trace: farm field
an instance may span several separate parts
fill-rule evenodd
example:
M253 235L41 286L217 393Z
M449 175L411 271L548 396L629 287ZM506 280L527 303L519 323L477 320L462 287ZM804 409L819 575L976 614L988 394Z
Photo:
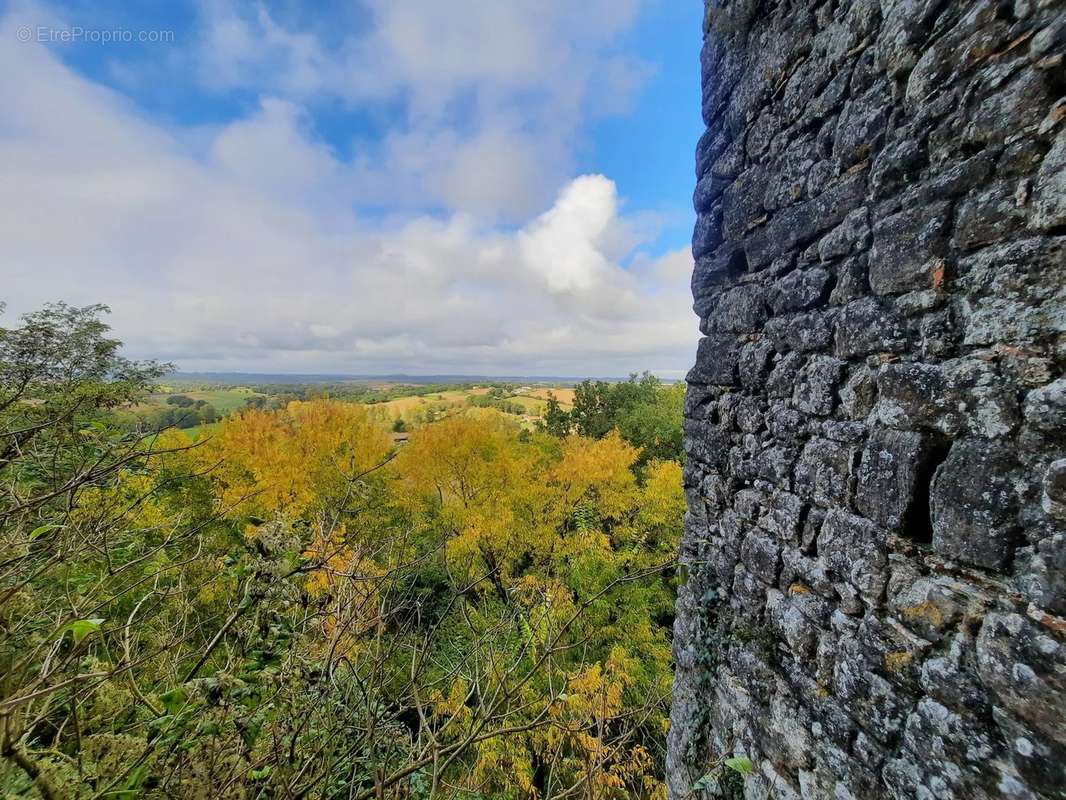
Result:
M429 384L425 386L395 382L374 383L226 385L180 380L169 380L136 404L123 410L120 415L131 425L146 421L162 426L177 425L194 438L214 432L220 420L249 407L272 409L283 407L293 400L327 397L344 402L362 403L370 410L371 416L386 425L410 428L476 406L491 406L509 414L527 428L533 427L547 411L549 396L558 399L563 410L573 408L574 389L567 386L500 384ZM186 407L193 403L192 412L205 407L214 410L199 421L194 418L188 420ZM181 399L179 405L174 404L176 397ZM187 422L176 422L183 417Z
M564 387L557 386L553 387L534 388L526 392L523 392L521 396L547 401L550 396L554 396L564 409L572 407L575 399L575 390L570 387Z
M267 396L250 388L241 386L198 389L185 389L180 386L161 387L160 391L149 395L146 399L150 405L158 405L165 404L168 397L175 395L183 395L195 401L203 401L215 407L221 416L225 416L245 406L249 398Z
M402 419L406 425L416 425L429 419L472 407L474 398L482 398L522 419L523 425L529 427L546 413L548 395L553 394L559 398L563 409L569 409L572 405L574 390L563 387L546 387L529 390L526 386L516 389L485 386L430 392L423 394L397 398L383 402L367 404L374 415L389 420ZM486 399L491 393L492 401Z
M489 393L490 387L480 387L471 389L461 389L402 397L378 403L368 403L369 407L382 410L391 416L402 416L413 411L422 410L435 406L445 406L449 407L466 405L468 398Z

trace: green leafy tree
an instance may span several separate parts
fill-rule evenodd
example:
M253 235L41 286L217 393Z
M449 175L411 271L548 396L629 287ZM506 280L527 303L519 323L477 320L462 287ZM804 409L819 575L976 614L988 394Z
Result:
M618 429L625 440L642 450L642 463L651 460L670 460L683 463L682 429L685 386L682 382L668 386L659 386L652 397L640 399L625 411L618 420Z
M82 798L258 797L367 800L392 796L445 800L538 800L546 797L663 800L663 747L671 669L667 620L673 605L672 561L684 511L680 465L670 460L639 465L640 452L612 431L597 439L529 432L493 407L446 414L413 432L406 447L394 448L387 421L358 405L325 400L291 403L281 410L248 409L223 421L216 434L194 444L181 430L127 431L114 424L126 407L139 403L168 366L126 361L100 318L106 309L52 306L0 332L0 779L3 797ZM645 408L632 436L660 430L658 415ZM160 408L161 423L211 408Z
M554 436L562 438L570 433L572 426L571 415L562 408L558 400L554 395L550 394L547 401L547 408L540 424L543 430Z
M110 485L160 451L156 437L124 434L111 425L114 408L138 400L171 366L154 362L133 362L119 355L120 342L107 336L104 306L74 307L56 303L22 317L16 328L0 328L0 563L0 723L0 756L16 765L44 798L59 797L45 768L30 751L30 743L56 703L68 702L103 671L84 662L86 646L111 620L101 612L104 593L115 589L115 583L93 573L100 568L117 582L129 577L118 558L101 565L100 558L118 543L107 538L116 533L106 513L88 525L81 524L82 499ZM99 566L86 572L78 568L91 560Z
M206 403L199 408L199 420L201 423L208 424L213 423L219 420L220 416L216 408L212 404Z
M640 375L633 374L625 381L614 383L586 380L576 387L573 408L569 413L562 410L557 401L550 397L542 428L555 436L566 436L572 431L589 438L601 438L614 430L618 430L626 441L642 450L639 467L653 459L683 461L684 457L681 440L684 393L684 383L665 387L656 376L646 372Z

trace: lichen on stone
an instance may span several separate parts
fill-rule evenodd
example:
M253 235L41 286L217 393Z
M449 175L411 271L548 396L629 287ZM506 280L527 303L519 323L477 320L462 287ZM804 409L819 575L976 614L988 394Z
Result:
M689 503L682 552L699 555L679 596L675 631L676 679L666 773L672 798L1009 798L1023 800L1066 798L1066 383L1066 112L1066 5L1055 0L709 0L702 60L705 133L697 146L693 294L703 336L688 381L685 435ZM742 783L691 788L708 766L739 751L756 765Z

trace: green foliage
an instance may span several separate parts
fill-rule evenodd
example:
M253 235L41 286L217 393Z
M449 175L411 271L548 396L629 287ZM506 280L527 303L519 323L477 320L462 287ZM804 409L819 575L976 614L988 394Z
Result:
M563 410L558 400L553 396L549 396L547 403L547 408L541 424L543 429L551 435L562 438L570 433L572 424L570 414Z
M707 773L692 784L692 791L709 791L713 796L739 800L744 797L743 779L754 772L754 764L749 758L742 756L733 756L720 761Z
M577 386L572 410L566 413L554 398L549 399L547 411L541 424L542 429L555 436L562 437L572 433L591 438L601 438L616 429L627 442L642 450L641 464L651 460L671 460L683 462L682 431L684 384L664 385L654 376L646 372L641 375L632 374L627 381L613 383L586 380Z
M101 618L95 618L91 619L81 619L72 621L60 629L60 637L69 631L72 635L73 640L76 645L81 643L87 636L98 631L105 620Z
M727 759L723 762L726 767L742 775L752 774L753 770L753 763L746 757L732 757Z
M483 395L473 395L467 398L468 405L479 408L493 408L504 413L519 416L526 414L528 409L520 403L511 401L506 399L506 395L500 390L495 390Z
M471 408L412 431L409 443L395 452L388 425L354 403L289 399L279 411L262 394L241 393L264 407L227 417L201 445L179 432L130 429L117 410L142 401L166 367L124 360L100 319L104 309L54 306L0 333L0 650L0 795L51 798L247 797L374 798L402 788L415 797L529 799L585 791L602 800L661 799L670 661L668 618L675 597L670 569L684 510L679 463L643 455L616 433L564 439L520 428L513 416L497 413L512 389L488 392L488 408ZM649 440L666 426L658 405L669 387L657 387L628 434ZM213 419L218 413L202 390L154 411Z

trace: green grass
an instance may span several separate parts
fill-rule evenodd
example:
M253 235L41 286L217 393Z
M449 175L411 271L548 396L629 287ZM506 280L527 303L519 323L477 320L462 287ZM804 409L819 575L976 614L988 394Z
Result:
M251 397L262 395L246 387L232 387L196 390L183 390L175 387L175 391L161 392L149 395L145 402L146 405L165 406L167 398L176 394L182 394L194 400L202 400L214 406L220 415L224 416L244 407L246 400Z
M194 426L183 430L191 439L195 440L210 436L217 432L222 422L213 422Z
M522 406L528 415L535 416L543 416L547 408L547 402L538 398L531 397L527 395L517 395L506 398L504 402L507 402Z

